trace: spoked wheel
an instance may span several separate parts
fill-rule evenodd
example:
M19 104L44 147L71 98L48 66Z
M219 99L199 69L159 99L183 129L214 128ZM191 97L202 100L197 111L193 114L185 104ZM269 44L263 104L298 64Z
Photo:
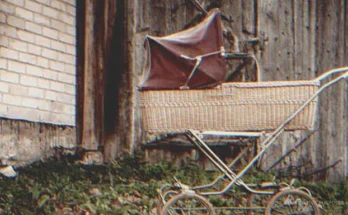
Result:
M215 215L214 209L213 208L211 204L203 197L199 195L192 193L182 193L180 194L175 196L166 203L163 208L161 215Z
M178 191L174 190L172 190L168 189L164 194L163 199L164 197L164 203L162 197L159 196L156 200L156 209L157 215L160 215L165 204L167 202L172 198L177 195L178 195Z
M267 205L265 212L265 215L320 215L319 208L314 199L306 193L302 191L296 190L287 190L278 193L273 197Z

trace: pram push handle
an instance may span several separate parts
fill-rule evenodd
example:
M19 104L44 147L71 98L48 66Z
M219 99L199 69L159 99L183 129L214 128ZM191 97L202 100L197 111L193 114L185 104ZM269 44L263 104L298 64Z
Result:
M330 70L322 74L315 79L317 81L321 81L334 74L339 73L346 72L340 76L339 77L340 79L347 78L348 76L348 65L347 67L343 67Z

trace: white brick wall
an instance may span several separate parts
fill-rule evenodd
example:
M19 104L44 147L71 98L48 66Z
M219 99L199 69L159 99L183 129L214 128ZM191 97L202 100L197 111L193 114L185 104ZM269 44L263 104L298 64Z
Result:
M76 12L76 2L73 0L0 0L0 108L0 117L17 119L56 124L75 125L75 114L76 52L76 22L75 18Z

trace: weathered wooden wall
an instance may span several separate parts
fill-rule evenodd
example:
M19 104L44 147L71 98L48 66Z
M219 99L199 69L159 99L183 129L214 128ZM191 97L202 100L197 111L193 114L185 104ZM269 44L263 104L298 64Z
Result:
M78 115L77 126L79 143L82 147L95 150L104 148L104 152L106 161L114 159L118 156L135 152L144 140L144 133L141 128L141 115L137 108L137 87L141 81L143 63L145 58L143 44L146 35L166 35L183 29L200 21L204 15L190 0L132 0L106 1L88 0L77 5L78 19L78 41L79 45L78 58ZM231 79L240 81L293 80L311 79L332 68L343 66L348 59L347 48L348 48L347 17L346 12L348 8L346 1L322 0L315 1L289 0L199 0L206 11L217 6L222 12L223 28L226 36L225 45L226 50L247 52L256 56L261 66L261 71L257 73L252 63ZM347 84L342 82L326 92L320 97L321 103L318 115L317 130L310 140L300 146L275 167L294 171L295 174L311 173L316 170L337 163L327 171L311 174L310 178L332 181L346 180L347 172L347 131L348 127L347 116ZM297 131L284 134L273 148L265 155L260 163L263 169L269 169L280 157L307 137L311 133L304 131ZM166 149L158 149L144 150L148 158L153 161L165 159L170 160L178 160L186 156L197 158L198 153L193 149L169 147ZM256 44L254 38L269 39Z
M222 0L218 1L198 1L208 10L213 7L219 7L223 15L223 26L226 31L231 31L239 40L238 47L227 40L225 49L238 50L255 54L262 68L259 79L263 81L272 80L305 80L314 78L329 69L345 65L348 60L347 48L348 44L347 22L348 18L346 14L348 5L345 1L323 0L318 1L254 0ZM347 112L347 84L342 82L321 95L317 124L317 130L310 140L300 146L277 166L275 168L290 168L301 174L305 172L310 173L315 170L326 167L340 160L336 165L328 170L313 174L310 178L332 181L346 180L347 172L347 131L348 127ZM133 6L133 16L134 26L127 26L133 29L130 47L129 63L133 65L129 68L136 77L137 84L141 79L141 73L144 56L143 43L146 34L157 35L165 35L182 29L194 20L198 20L204 15L195 8L190 0L149 0L145 1L135 0ZM297 131L285 134L281 137L276 145L265 155L261 164L264 169L269 169L278 158L296 145L311 133L304 131ZM176 153L159 149L146 152L151 159L174 159ZM141 142L141 127L138 123L141 116L137 112L134 120L135 132L138 142ZM249 66L244 72L244 80L255 80L254 66ZM258 37L268 37L264 45L257 45L244 41ZM131 90L135 95L137 91Z
M348 40L346 11L348 4L344 1L259 1L258 7L259 32L264 31L267 35L269 40L264 50L258 52L259 61L264 65L263 80L302 80L311 79L330 69L347 65L347 38ZM323 93L320 97L320 105L317 123L316 132L308 143L303 144L297 151L287 158L283 165L300 167L299 171L310 173L314 170L329 166L340 160L334 167L314 175L314 179L326 179L330 181L344 180L347 175L347 130L348 126L347 113L347 85L342 82ZM273 150L279 152L274 155L284 154L295 145L296 140L304 138L309 132L294 132L282 137L280 143Z

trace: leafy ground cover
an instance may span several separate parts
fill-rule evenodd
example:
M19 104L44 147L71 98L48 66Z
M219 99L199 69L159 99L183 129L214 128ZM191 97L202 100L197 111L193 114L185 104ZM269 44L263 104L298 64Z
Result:
M17 170L18 176L14 178L7 178L0 175L0 214L33 214L37 215L50 214L121 214L156 214L156 200L158 196L157 190L160 186L173 180L174 175L184 183L192 185L202 184L212 180L217 174L212 172L208 173L199 166L193 162L183 163L180 168L168 162L163 162L155 164L150 164L142 161L141 157L131 156L108 165L88 166L69 162L65 159L42 161ZM348 183L336 184L337 185L319 183L298 182L299 187L303 185L310 189L326 211L322 214L348 214ZM215 206L225 206L231 203L236 203L236 199L244 199L245 195L234 188L229 195L209 199ZM257 183L264 180L271 180L276 174L266 174L256 170L252 170L243 178L250 183Z

